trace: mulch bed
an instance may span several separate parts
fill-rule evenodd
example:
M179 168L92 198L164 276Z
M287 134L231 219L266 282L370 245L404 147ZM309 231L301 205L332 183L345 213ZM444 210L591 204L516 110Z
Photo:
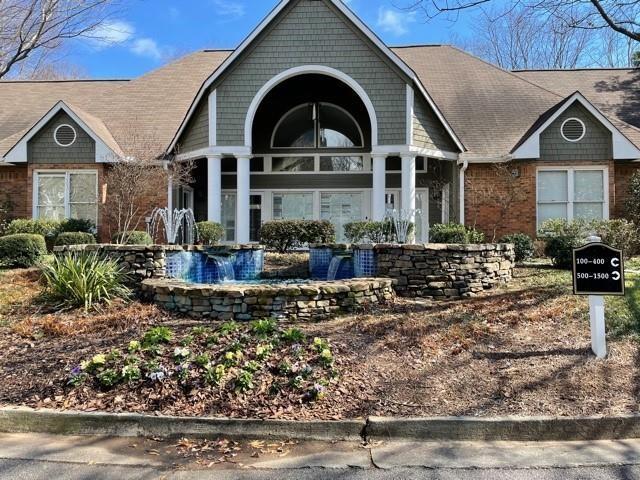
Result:
M404 300L355 315L317 324L286 324L300 329L309 337L328 338L339 377L328 385L325 399L305 402L300 395L278 397L272 402L264 385L245 393L228 390L224 399L200 389L199 396L191 395L175 381L136 388L118 387L107 391L91 383L75 389L67 385L71 371L82 361L115 348L125 349L131 340L140 339L148 329L161 324L184 336L196 325L220 326L172 316L152 306L137 303L115 305L98 314L45 313L17 299L14 310L0 307L5 322L0 322L0 405L21 405L65 409L148 412L182 415L212 415L307 419L314 418L333 419L363 417L369 415L459 415L482 416L511 415L605 415L637 412L640 398L640 343L628 337L609 340L610 355L606 361L598 361L591 353L586 301L571 295L567 277L532 268L518 270L516 279L510 287L462 302L435 303ZM13 281L22 288L35 281L32 273L13 274Z

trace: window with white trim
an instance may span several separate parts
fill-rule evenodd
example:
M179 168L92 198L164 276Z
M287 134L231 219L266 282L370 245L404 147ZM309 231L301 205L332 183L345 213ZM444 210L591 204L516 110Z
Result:
M608 218L608 169L602 168L566 167L568 168L539 169L537 179L537 206L538 226L548 219L584 219L588 220Z
M35 172L34 177L34 217L39 219L60 220L67 218L92 220L97 225L98 215L98 176L96 171L63 171L59 172Z

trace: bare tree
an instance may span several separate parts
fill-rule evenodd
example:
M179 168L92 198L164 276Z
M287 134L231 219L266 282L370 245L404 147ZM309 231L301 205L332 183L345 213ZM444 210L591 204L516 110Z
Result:
M79 66L65 63L61 61L55 62L47 62L39 65L35 68L29 68L21 71L17 78L25 80L45 80L49 81L72 80L79 80L88 78L89 76L87 72Z
M595 30L610 29L635 41L640 41L640 0L629 0L625 1L615 0L509 0L508 4L513 8L520 7L528 9L531 13L543 13L557 20L567 27L576 29ZM404 9L422 11L427 19L431 19L442 14L455 17L465 10L485 7L492 3L505 3L500 0L406 0Z
M0 0L0 79L8 74L15 66L28 59L37 65L53 51L61 47L66 40L83 36L95 37L99 27L107 17L114 0Z
M193 162L179 162L165 156L162 144L155 135L140 131L133 123L127 130L127 138L122 143L129 146L127 153L113 159L105 175L108 200L103 208L104 216L110 228L110 236L114 233L122 234L118 241L126 244L131 231L138 230L154 207L164 206L157 203L166 197L170 180L175 187L186 185L192 182Z
M466 42L464 47L479 56L505 69L554 68L572 68L592 61L590 54L591 35L587 31L568 28L555 19L544 15L534 14L522 7L503 10L483 11L473 23L471 40Z

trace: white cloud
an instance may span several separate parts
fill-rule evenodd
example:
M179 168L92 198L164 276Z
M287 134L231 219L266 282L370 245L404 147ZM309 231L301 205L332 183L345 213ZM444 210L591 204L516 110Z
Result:
M130 48L133 53L140 56L144 56L157 60L163 59L164 55L162 51L157 42L153 39L144 37L146 38L139 38L133 41Z
M401 36L407 34L409 31L409 24L415 22L415 12L402 13L395 10L383 7L379 7L378 13L377 26L382 30L397 36Z
M103 48L124 43L131 39L135 33L135 28L130 24L124 21L105 21L89 32L88 35L95 46Z
M233 17L241 17L245 15L245 8L244 4L236 1L230 0L213 0L213 4L215 5L216 9L216 13L222 16Z

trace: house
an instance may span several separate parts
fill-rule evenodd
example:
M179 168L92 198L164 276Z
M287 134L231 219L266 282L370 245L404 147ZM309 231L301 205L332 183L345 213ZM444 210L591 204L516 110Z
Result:
M192 186L160 191L143 206L147 215L156 206L192 207L198 220L222 222L228 242L257 242L260 223L274 219L328 219L334 223L342 241L346 222L365 219L381 220L389 209L415 210L417 241L428 241L429 225L452 220L476 226L493 236L514 232L535 233L539 224L547 218L605 218L622 215L629 178L640 165L639 70L505 71L456 48L442 45L389 48L339 0L283 0L234 51L199 51L137 79L105 81L0 81L0 202L6 193L14 216L42 218L82 217L96 220L103 238L108 238L110 228L102 217L110 199L104 177L114 159L124 157L131 148L131 130L158 137L177 161L193 160L196 164Z

